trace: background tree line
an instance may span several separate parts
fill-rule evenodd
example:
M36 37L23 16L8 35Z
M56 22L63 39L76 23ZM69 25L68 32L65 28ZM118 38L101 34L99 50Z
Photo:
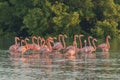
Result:
M61 33L64 33L68 35L69 36L76 34L82 33L86 35L91 35L95 37L99 37L101 38L107 36L105 35L109 35L113 38L117 38L119 36L120 30L120 0L0 0L0 35L6 37L15 37L13 36L28 37L34 35L46 36L50 35L55 36Z

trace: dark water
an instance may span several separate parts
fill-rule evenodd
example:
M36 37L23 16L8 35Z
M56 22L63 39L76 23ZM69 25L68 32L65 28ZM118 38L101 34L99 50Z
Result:
M0 80L120 80L120 42L118 44L118 41L112 41L111 44L111 48L109 54L110 54L110 58L107 58L107 59L101 56L102 52L98 50L98 51L94 53L98 56L97 57L96 59L87 59L85 60L80 58L76 58L73 56L72 56L68 58L62 57L64 56L58 53L55 53L55 56L51 55L43 54L45 55L39 54L25 55L23 58L19 57L14 58L9 55L8 50L1 50L0 53Z

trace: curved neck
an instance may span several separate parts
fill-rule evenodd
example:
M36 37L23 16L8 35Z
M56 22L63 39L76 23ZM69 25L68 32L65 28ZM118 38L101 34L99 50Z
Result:
M66 48L66 44L64 38L66 37L62 36L63 48L65 49Z
M42 46L45 46L45 42L46 44L45 40L42 40Z
M52 51L52 47L50 42L52 41L48 40L47 41L47 45L50 51Z
M59 34L58 37L58 41L61 42L61 39L60 38L64 35Z
M95 50L96 50L96 46L94 41L95 41L93 38L92 42L94 49Z
M91 46L90 37L88 37L88 42L89 46Z
M76 41L77 35L74 35L74 41Z
M35 42L34 41L35 37L32 37L32 41L33 45Z
M106 38L106 43L108 48L110 48L109 38L107 36Z
M28 49L28 44L26 39L25 42L26 49Z
M38 46L41 46L40 41L41 41L41 37L38 37L37 40Z
M18 42L19 38L17 37L15 37L15 45L18 45Z
M76 41L77 35L74 36L73 46L76 48L77 48L77 42Z
M25 40L21 40L21 46L23 46L23 42L25 42Z

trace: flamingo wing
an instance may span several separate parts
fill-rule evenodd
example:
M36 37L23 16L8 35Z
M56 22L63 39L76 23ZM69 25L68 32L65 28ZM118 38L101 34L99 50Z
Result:
M61 43L59 42L58 42L54 44L53 49L54 50L58 50L58 51L62 49L63 47Z
M99 45L98 44L98 48L104 48L108 46L104 43Z

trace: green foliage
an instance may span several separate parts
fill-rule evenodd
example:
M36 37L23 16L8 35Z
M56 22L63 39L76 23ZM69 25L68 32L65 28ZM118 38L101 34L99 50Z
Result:
M44 32L45 31L47 23L47 19L45 17L44 19L44 14L40 8L37 8L29 10L28 14L24 17L24 21L23 22L25 25L25 27L29 28L29 32L34 34L35 35L41 35L43 31Z
M120 27L120 1L118 0L56 0L58 1L54 0L0 0L0 35L7 36L24 36L24 37L33 35L37 35L46 36L51 35L55 36L61 33L64 33L70 36L74 35L75 34L84 33L85 35L89 35L91 34L97 37L101 37L101 38L107 35L111 35L111 37L115 37L119 36L120 30L119 31Z
M119 25L115 22L113 21L109 21L105 20L104 21L100 22L102 21L98 21L94 29L92 29L92 32L95 36L100 37L104 37L108 35L110 35L112 37L117 37L118 33L118 31L116 27Z

